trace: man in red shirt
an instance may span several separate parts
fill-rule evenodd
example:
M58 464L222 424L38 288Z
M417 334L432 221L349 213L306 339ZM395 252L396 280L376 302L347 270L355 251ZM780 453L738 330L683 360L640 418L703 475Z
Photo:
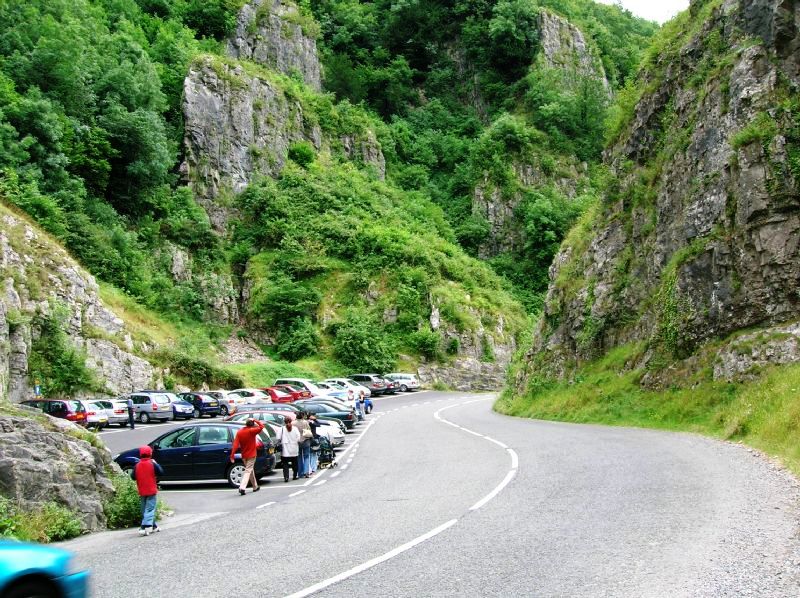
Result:
M244 474L239 487L239 494L244 496L248 481L251 481L253 488L253 492L258 492L259 488L256 476L254 470L257 452L257 436L263 430L264 426L260 421L248 418L244 427L239 430L236 435L231 449L230 460L233 464L238 448L245 466Z

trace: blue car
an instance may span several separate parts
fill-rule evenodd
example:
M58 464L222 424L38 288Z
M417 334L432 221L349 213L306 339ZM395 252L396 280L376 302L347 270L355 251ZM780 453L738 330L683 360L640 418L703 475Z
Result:
M88 572L72 572L71 567L72 554L64 550L48 546L11 541L0 541L0 595L4 598L20 598L34 596L73 598L83 598L87 596Z
M163 482L198 480L216 480L225 479L233 487L238 487L244 473L244 464L239 454L234 463L230 463L230 452L235 434L242 426L244 422L214 422L189 424L169 431L149 443L153 451L153 459L159 462L165 473L158 479ZM270 437L265 429L259 435L260 445L258 446L255 467L256 476L260 477L269 473L276 466L277 444ZM130 473L139 461L139 447L118 454L114 459L123 470Z

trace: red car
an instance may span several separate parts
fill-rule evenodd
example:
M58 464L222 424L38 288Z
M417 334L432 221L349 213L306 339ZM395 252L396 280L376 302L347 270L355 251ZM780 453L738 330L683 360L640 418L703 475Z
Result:
M276 385L271 388L279 389L292 395L293 401L296 400L311 398L312 396L311 392L302 388L301 388L287 384L283 385Z
M268 387L266 388L261 388L261 390L269 395L273 403L289 403L293 402L299 398L299 393L291 393L279 387Z

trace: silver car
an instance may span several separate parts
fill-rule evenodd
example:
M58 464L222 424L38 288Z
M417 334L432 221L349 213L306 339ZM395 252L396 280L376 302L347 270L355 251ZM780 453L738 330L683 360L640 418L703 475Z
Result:
M164 391L139 391L129 395L133 403L134 410L134 414L138 421L142 423L148 423L153 420L162 421L167 421L172 419L173 413L172 403Z
M123 401L108 399L94 399L86 401L91 405L103 410L107 418L107 425L117 424L124 428L128 423L127 406Z

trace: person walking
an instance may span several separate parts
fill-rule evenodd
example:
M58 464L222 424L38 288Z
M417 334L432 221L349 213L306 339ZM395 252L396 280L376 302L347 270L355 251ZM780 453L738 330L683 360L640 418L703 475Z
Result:
M294 426L291 419L286 418L284 427L281 430L279 437L281 444L281 453L284 478L285 483L289 481L289 468L291 464L293 475L293 479L298 479L298 460L300 436L300 432L296 426Z
M360 395L355 401L355 412L357 417L357 421L363 421L364 417L363 408L363 404L362 400L363 396L363 390Z
M249 417L245 422L245 426L238 430L234 439L230 454L230 460L232 464L235 460L235 454L240 451L245 468L244 474L238 490L240 495L244 495L249 481L253 488L253 493L260 490L254 468L257 455L257 447L256 438L260 432L264 429L264 425L259 421Z
M133 469L132 477L136 482L139 496L142 515L141 527L138 532L140 536L146 536L153 532L161 531L157 525L156 518L157 496L158 491L157 482L157 477L164 474L162 467L152 458L152 448L146 445L139 448L140 460Z
M131 397L128 397L127 400L128 422L131 430L135 430L134 419L134 405Z
M309 414L308 421L312 434L310 446L310 475L312 476L316 473L318 465L318 460L320 447L318 429L319 425L315 414Z
M299 453L298 459L299 477L309 477L311 453L310 449L311 441L313 436L310 425L307 420L308 414L305 412L300 412L294 426L298 429L300 434Z

